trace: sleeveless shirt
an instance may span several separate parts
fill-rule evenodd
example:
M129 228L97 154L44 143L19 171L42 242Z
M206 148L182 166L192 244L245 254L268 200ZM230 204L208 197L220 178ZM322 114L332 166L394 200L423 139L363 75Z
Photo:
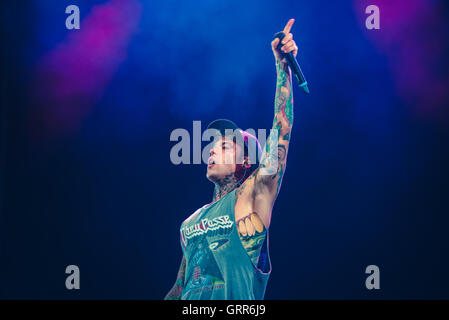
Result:
M268 250L268 231L264 229L267 233L263 238L257 266L252 262L240 239L235 221L235 189L216 202L207 207L203 207L182 223L180 229L181 246L186 260L186 265L184 286L181 297L182 300L259 300L263 299L268 279L271 273L271 264Z

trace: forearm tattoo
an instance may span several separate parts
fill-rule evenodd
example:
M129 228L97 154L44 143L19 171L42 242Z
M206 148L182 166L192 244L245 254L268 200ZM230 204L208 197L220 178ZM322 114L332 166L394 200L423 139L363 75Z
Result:
M272 130L267 140L264 152L261 158L261 167L266 169L273 167L273 163L277 163L277 165L273 171L267 171L272 180L277 180L277 191L278 193L286 164L286 157L288 149L288 145L290 140L290 134L293 123L293 96L291 72L288 66L282 62L276 61L277 80L276 87L276 92L274 110L274 117Z

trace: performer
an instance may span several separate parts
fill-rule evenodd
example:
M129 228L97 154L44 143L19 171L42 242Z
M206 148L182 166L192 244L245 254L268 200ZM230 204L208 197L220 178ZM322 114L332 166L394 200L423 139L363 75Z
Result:
M255 138L243 131L236 130L234 136L224 135L213 144L207 167L207 178L215 185L212 202L199 209L181 224L180 233L183 256L175 284L164 299L202 300L247 299L263 299L268 279L271 272L271 264L268 251L268 231L270 224L273 205L278 194L286 167L286 160L293 121L293 96L291 71L281 52L292 52L296 58L298 49L290 31L295 19L290 19L283 30L285 34L280 52L277 48L280 40L277 38L271 42L277 74L273 129L267 140L259 165L250 175L246 174L251 166L251 160L248 156L248 144L251 139ZM208 127L224 133L226 129L239 129L232 121L222 119L212 122ZM266 169L277 157L277 167L270 173ZM239 132L243 138L244 144L237 144Z

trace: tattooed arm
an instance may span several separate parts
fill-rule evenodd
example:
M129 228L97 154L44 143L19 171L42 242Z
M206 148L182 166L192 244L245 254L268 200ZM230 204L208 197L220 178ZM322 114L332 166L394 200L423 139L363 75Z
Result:
M172 288L165 297L164 300L180 300L181 296L184 286L185 277L186 261L184 257L185 256L183 256L176 280L174 285Z
M272 208L275 200L279 192L286 165L286 161L293 122L293 101L292 80L291 71L283 55L277 48L280 39L276 39L271 43L276 63L277 81L274 108L274 115L273 126L264 148L259 167L245 182L239 189L237 193L237 198L242 200L235 206L239 217L248 212L256 212L267 229L270 225ZM290 19L282 32L286 35L282 41L282 46L281 51L286 52L292 52L296 58L297 52L297 47L290 32L295 19Z
M271 131L264 148L260 162L260 166L255 178L255 183L256 189L260 183L259 187L268 186L270 192L276 197L279 191L286 165L286 161L293 122L293 91L291 86L292 82L291 71L286 62L276 60L277 79L273 125Z

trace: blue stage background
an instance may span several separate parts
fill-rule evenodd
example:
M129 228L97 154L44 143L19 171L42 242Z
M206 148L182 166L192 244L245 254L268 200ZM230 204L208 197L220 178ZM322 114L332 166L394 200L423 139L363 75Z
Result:
M213 187L205 176L205 165L173 165L170 161L170 133L178 127L192 131L192 121L201 120L203 127L216 118L231 118L244 129L271 128L276 76L270 44L273 34L281 30L290 17L296 19L292 32L299 47L298 60L308 80L311 93L308 97L296 86L294 90L294 124L286 174L273 213L269 244L273 268L265 299L449 299L449 211L448 92L447 33L448 5L442 1L331 1L193 1L48 0L42 1L1 1L2 88L1 115L0 299L162 299L174 282L182 255L179 239L179 224L199 207L211 201ZM381 9L381 30L366 30L364 7L376 3ZM65 7L76 3L81 10L81 30L65 29ZM73 264L81 268L81 290L65 289L65 266ZM365 268L372 264L379 266L381 290L365 289Z

